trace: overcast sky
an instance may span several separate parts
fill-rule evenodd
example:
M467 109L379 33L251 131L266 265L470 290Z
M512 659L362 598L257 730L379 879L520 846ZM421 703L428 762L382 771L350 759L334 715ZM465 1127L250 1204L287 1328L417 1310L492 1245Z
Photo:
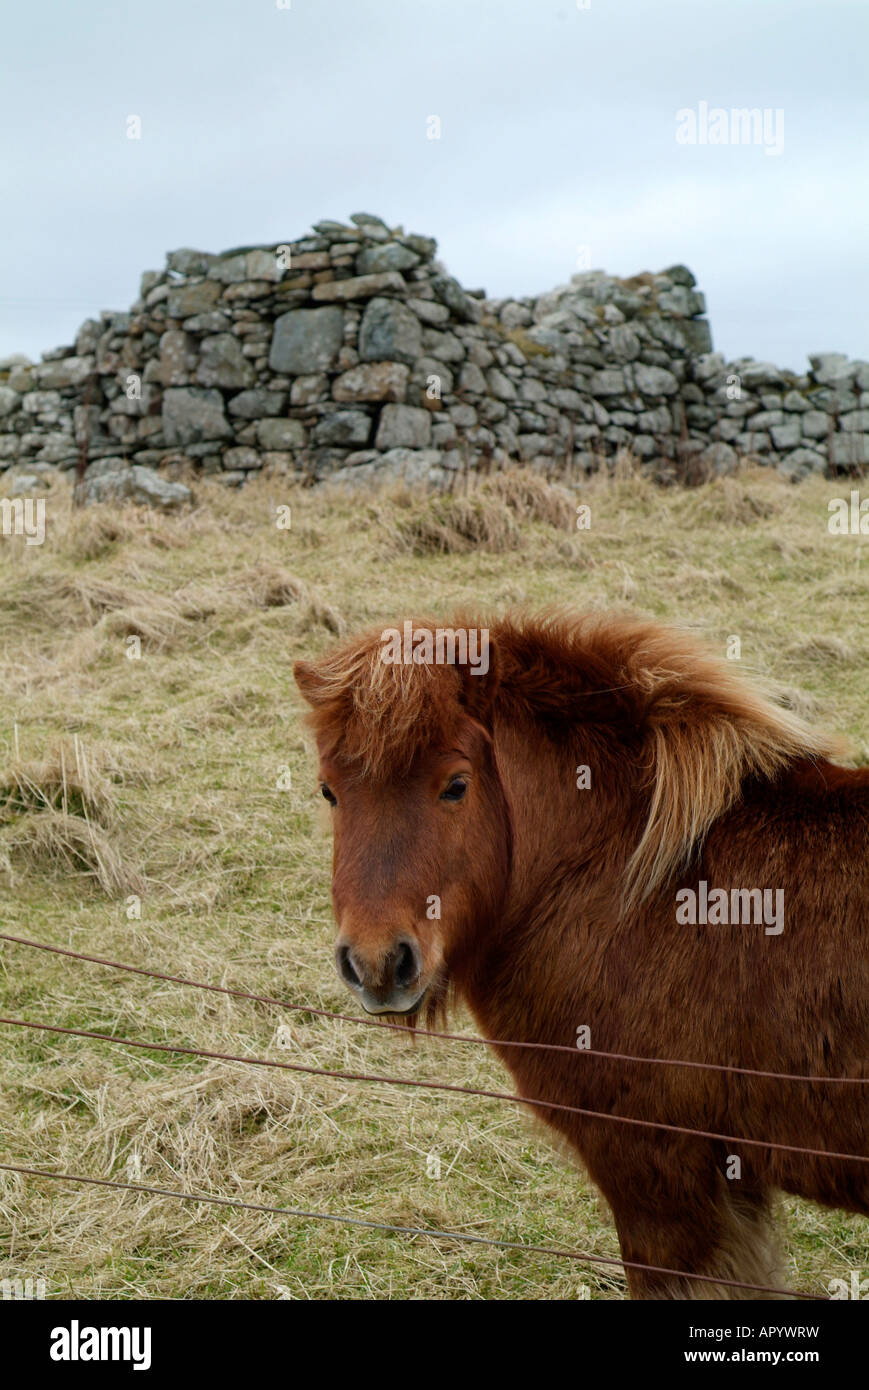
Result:
M0 354L41 351L71 341L81 321L103 308L126 309L136 296L141 271L162 266L166 251L184 245L210 250L297 238L315 220L366 210L438 239L440 257L463 284L499 296L536 294L570 279L586 246L591 265L624 276L684 261L705 291L716 349L802 369L809 351L838 350L869 359L869 0L589 0L454 0L289 0L190 0L43 0L5 10L0 105L4 245L0 273ZM678 143L677 111L699 111L713 108L767 109L784 146ZM141 119L141 139L127 138L130 116ZM428 139L432 115L440 119L440 139Z

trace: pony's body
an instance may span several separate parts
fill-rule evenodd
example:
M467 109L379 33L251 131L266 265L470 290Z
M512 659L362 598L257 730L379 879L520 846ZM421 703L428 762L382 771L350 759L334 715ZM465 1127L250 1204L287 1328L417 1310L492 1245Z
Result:
M585 1027L592 1050L821 1077L869 1075L869 967L866 870L869 845L869 774L832 765L824 741L746 688L683 637L627 619L558 619L492 625L493 669L484 677L444 667L384 668L373 633L296 676L312 706L324 772L337 794L334 894L346 977L370 1008L372 991L387 1009L399 995L436 1016L450 990L465 1000L488 1038L570 1045ZM767 1211L773 1188L869 1214L869 1165L543 1110L538 1112L578 1151L613 1210L624 1260L753 1283L777 1281ZM806 1082L494 1045L524 1097L779 1144L854 1154L866 1152L868 1086ZM717 889L783 889L784 926L677 924L676 892L703 882ZM733 1289L628 1269L635 1297L732 1296ZM456 807L436 790L449 777L471 783ZM435 893L442 918L429 921L425 906Z

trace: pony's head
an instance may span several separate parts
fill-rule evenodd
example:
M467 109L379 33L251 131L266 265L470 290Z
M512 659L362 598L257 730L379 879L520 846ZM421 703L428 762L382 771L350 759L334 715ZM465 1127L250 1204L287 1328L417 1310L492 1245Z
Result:
M334 828L333 899L338 928L338 972L369 1012L416 1014L425 1001L433 1018L449 984L486 989L483 942L507 903L512 877L528 894L550 866L550 882L560 882L566 865L595 856L595 882L616 915L632 913L687 865L699 851L713 823L738 801L747 778L773 779L795 760L830 756L835 746L746 685L692 637L643 620L609 614L571 615L555 613L499 621L491 648L486 628L407 621L400 629L373 630L314 663L299 662L294 669L318 741L322 792L331 805ZM572 774L578 760L596 764L597 796L577 801ZM545 863L539 859L541 819L552 818ZM497 704L500 775L492 733ZM516 772L518 743L522 745L522 779Z
M491 712L497 677L488 647L488 634L477 628L437 628L430 622L413 621L397 629L371 631L315 663L297 662L293 675L311 710L309 721L317 739L321 791L331 808L334 836L332 896L338 928L335 963L342 978L368 1013L434 1016L458 964L471 956L473 931L498 909L508 881L510 853L509 817L493 754Z

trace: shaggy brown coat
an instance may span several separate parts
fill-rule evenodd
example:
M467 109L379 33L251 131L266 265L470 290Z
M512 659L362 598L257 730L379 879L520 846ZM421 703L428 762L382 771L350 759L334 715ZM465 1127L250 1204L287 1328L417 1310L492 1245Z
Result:
M622 616L552 614L490 623L490 671L482 677L458 666L384 664L380 628L295 671L319 745L322 777L336 797L333 896L341 935L375 974L400 929L420 945L423 1017L439 1018L451 993L466 1001L486 1037L571 1045L585 1025L592 1049L824 1077L869 1077L869 883L869 773L832 764L835 746L754 690L686 635ZM578 1152L612 1209L624 1259L757 1283L782 1282L768 1220L773 1189L869 1215L869 1165L684 1136L543 1110L547 1122ZM522 1096L808 1148L866 1153L868 1086L799 1082L495 1045ZM678 925L675 894L702 881L717 889L784 889L784 930L772 936L760 925ZM634 1297L733 1297L733 1289L628 1270ZM446 806L438 789L458 771L470 784L461 804ZM577 787L577 768L589 768L590 788ZM441 919L429 920L431 894L440 901ZM448 626L414 618L415 629ZM481 625L456 618L453 628Z

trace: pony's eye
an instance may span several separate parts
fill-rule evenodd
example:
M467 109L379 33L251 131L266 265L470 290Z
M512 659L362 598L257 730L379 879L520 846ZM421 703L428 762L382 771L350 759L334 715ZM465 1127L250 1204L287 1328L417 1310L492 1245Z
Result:
M333 806L337 805L337 799L332 791L327 784L321 782L321 793L328 803Z
M441 799L450 802L458 802L464 797L468 787L468 782L463 776L457 776L452 779L441 795Z

